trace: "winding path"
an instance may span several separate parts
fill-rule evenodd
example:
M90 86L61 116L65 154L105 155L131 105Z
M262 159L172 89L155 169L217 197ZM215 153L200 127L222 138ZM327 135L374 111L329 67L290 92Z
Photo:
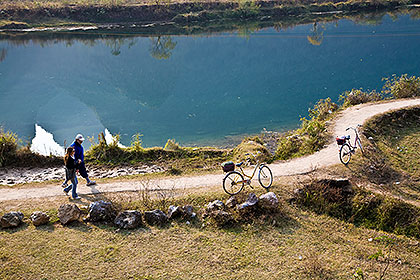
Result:
M82 184L83 178L78 186L78 190L79 194L88 194L106 192L134 191L146 188L153 189L179 189L214 186L221 184L223 177L222 172L215 174L185 177L178 177L149 180L134 180L119 182L102 183L92 188ZM354 106L343 111L336 118L333 128L333 135L342 135L346 134L346 128L352 126L363 123L370 118L376 115L391 110L420 105L420 98L401 100L371 104L365 104ZM329 144L323 149L311 155L287 161L270 164L274 177L302 174L308 173L315 168L320 168L339 163L339 161L336 143L331 139ZM57 184L53 185L49 184L44 187L30 188L12 188L0 189L0 201L17 200L36 198L59 196L63 195L62 188Z

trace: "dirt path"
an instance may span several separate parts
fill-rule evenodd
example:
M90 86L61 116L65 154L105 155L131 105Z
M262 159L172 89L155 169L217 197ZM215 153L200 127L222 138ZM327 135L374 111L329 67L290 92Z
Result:
M145 180L136 180L106 183L100 184L92 188L84 185L84 180L80 179L78 189L79 195L106 192L134 191L146 188L153 189L181 189L221 185L224 174L220 172L215 174L185 177L176 177L143 181ZM376 115L390 110L403 108L404 107L420 105L420 98L415 99L400 100L375 104L364 104L352 107L342 112L337 117L333 127L333 136L339 135L350 134L344 130L348 127L363 124L366 120ZM282 176L302 174L310 172L315 168L320 168L339 163L337 144L331 139L330 144L320 151L315 154L287 161L270 164L274 177ZM53 185L49 184L44 187L30 188L20 188L0 189L0 201L30 199L63 195L62 189L59 184ZM351 138L354 139L354 134Z

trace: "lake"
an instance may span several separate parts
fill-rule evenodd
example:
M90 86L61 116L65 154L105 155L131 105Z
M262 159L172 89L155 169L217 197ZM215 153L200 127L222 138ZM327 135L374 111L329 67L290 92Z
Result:
M30 141L35 137L35 125L52 135L61 146L72 141L77 133L94 138L106 129L111 133L121 135L121 144L130 145L133 134L142 133L143 146L163 146L168 139L174 139L182 145L229 145L239 135L260 133L263 129L281 131L294 128L299 124L300 116L306 116L308 108L321 98L331 97L336 102L341 93L352 88L375 89L380 90L383 84L382 78L397 74L420 75L420 21L404 14L397 18L386 15L374 24L360 24L345 19L334 22L300 25L284 29L269 27L259 30L196 35L148 36L141 34L86 35L80 32L66 33L65 39L33 35L26 39L24 34L18 40L8 37L0 39L0 125L18 134L19 138ZM47 152L50 143L41 144Z

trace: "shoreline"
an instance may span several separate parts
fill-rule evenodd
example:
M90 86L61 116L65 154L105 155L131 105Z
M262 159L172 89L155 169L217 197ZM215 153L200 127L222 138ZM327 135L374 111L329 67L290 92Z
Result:
M187 33L202 32L217 25L226 27L235 23L256 22L260 25L282 21L301 23L326 19L335 20L361 13L394 11L398 9L419 9L420 0L411 0L407 1L397 0L368 2L362 1L356 2L352 1L340 2L319 0L291 2L279 0L269 1L244 1L190 2L176 2L165 4L148 3L138 4L98 5L66 5L48 2L36 5L30 2L25 4L16 4L6 3L0 4L0 31L17 32L46 31L53 31L62 32L79 30L92 32L126 28L130 30L137 29L145 33L157 33L161 34L182 32Z

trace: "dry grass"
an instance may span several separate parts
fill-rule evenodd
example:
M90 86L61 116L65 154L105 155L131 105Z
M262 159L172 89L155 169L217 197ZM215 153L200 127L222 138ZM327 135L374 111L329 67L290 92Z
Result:
M173 222L171 227L164 229L152 227L130 231L118 231L112 227L94 224L76 223L69 226L62 226L56 223L36 228L26 220L26 224L14 230L0 230L0 279L215 279L352 279L352 275L359 267L371 279L377 279L381 262L367 259L380 248L380 244L368 239L383 235L383 233L354 226L326 216L316 215L291 206L286 202L294 185L284 185L277 182L273 190L281 197L281 208L285 218L280 220L274 225L258 221L228 229L218 229L211 227L201 227L201 224L188 225L181 222ZM407 279L416 279L420 270L420 246L418 241L404 237L395 237L398 245L393 252L391 265L385 279L400 279L401 274ZM5 208L24 209L26 218L33 210L48 210L54 221L55 214L53 208L66 201L65 197L23 202L19 205L11 203L2 203L0 212L4 213ZM212 189L209 194L203 194L203 190L196 190L197 193L177 198L172 197L173 202L190 200L197 207L216 197L226 198L219 189ZM126 201L141 194L126 193L105 197L114 200ZM289 178L283 178L284 182L291 182Z

